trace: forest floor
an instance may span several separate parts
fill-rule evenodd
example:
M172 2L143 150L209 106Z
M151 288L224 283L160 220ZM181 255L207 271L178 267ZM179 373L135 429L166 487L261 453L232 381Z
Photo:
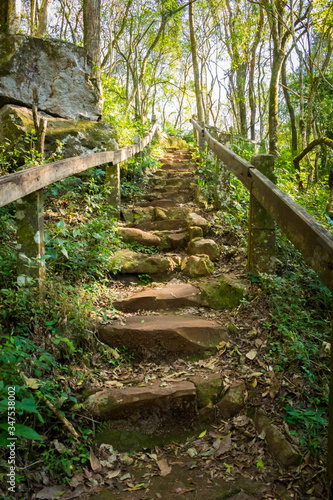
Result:
M247 295L236 308L219 310L204 307L178 308L176 315L188 314L214 321L229 331L229 341L212 355L201 360L191 361L180 358L172 362L145 361L103 372L95 388L101 390L113 384L120 386L127 384L149 385L152 381L162 386L177 380L188 380L194 377L206 378L213 374L219 374L224 388L243 383L245 387L242 404L230 418L222 418L216 409L216 416L210 424L202 424L185 438L128 453L111 452L118 457L109 468L104 468L109 451L101 445L93 454L95 472L85 472L90 480L95 479L102 491L91 496L89 500L104 500L118 498L129 500L159 499L172 500L179 498L220 500L231 498L239 500L262 499L312 499L327 498L324 460L298 444L283 417L283 401L300 398L304 389L304 382L298 373L290 374L276 370L269 355L271 347L270 334L265 326L271 322L271 313L266 294L261 290L260 284L248 282ZM190 206L193 211L207 219L215 231L212 237L224 250L222 257L215 265L214 278L227 275L242 282L247 279L246 262L242 231L219 226L215 210L199 207L192 199L181 206ZM164 279L160 277L143 287L130 275L115 283L114 294L122 299L141 291L161 287L161 282L197 284L198 280L187 277L179 270ZM249 414L250 408L262 410L281 433L273 444L266 439L265 431L259 432ZM286 466L278 462L272 446L279 448L281 436L292 444L295 454L299 453L299 464ZM169 151L163 162L178 165L181 160L178 151ZM118 321L126 322L126 317L138 314L143 318L152 312L140 310L131 314L118 311ZM168 176L176 175L176 167L167 171ZM169 310L163 314L175 314ZM82 483L88 479L82 475ZM179 199L179 192L173 200Z
M162 159L163 167L149 176L148 188L127 210L141 210L147 214L153 207L167 214L174 209L184 209L201 217L207 222L205 239L214 240L222 251L211 275L198 278L186 275L179 264L189 257L184 245L168 250L148 252L147 257L162 258L169 256L178 264L169 272L149 275L146 270L128 273L123 270L111 282L107 294L96 299L95 306L106 311L103 327L115 326L120 328L137 316L142 323L153 317L162 325L170 317L204 321L218 326L229 338L202 355L168 355L161 336L147 347L132 359L132 344L127 347L118 361L111 339L109 349L110 359L106 360L99 350L91 354L90 366L75 362L65 382L81 404L81 415L77 417L90 425L95 436L88 461L82 472L69 472L64 485L60 476L49 479L47 460L29 473L29 480L20 484L19 500L67 500L78 498L93 500L174 500L180 498L191 500L328 499L325 459L326 435L317 436L316 446L299 439L295 427L300 424L296 418L291 426L285 417L285 405L306 407L309 395L314 389L298 370L296 360L289 360L290 369L284 371L277 362L278 327L272 319L272 306L259 279L249 280L246 267L245 230L223 224L221 214L204 204L195 202L193 196L196 179L196 167L186 151L168 150ZM182 381L220 380L219 400L213 399L205 406L193 401L187 415L185 406L179 403L179 416L169 422L165 434L157 422L157 433L151 432L146 444L135 434L154 420L154 407L150 407L142 424L132 416L134 441L125 442L130 433L122 421L108 421L98 416L86 403L87 396L106 391L135 389L148 391L153 387L168 390ZM208 280L219 280L227 278L246 289L243 298L232 308L213 308L198 304L183 306L174 302L172 307L138 307L127 313L120 304L142 292L153 292L162 288L189 285L196 287ZM163 232L155 220L143 223L119 222L119 228L142 227L161 237ZM174 189L166 197L162 180L170 179L170 183L182 176L186 179L183 189ZM163 235L178 241L185 231L172 228ZM242 389L226 410L224 406L234 386ZM62 455L64 446L56 438L52 443ZM156 417L163 415L160 401L156 401ZM121 437L108 437L108 431L114 427ZM111 294L117 310L107 307ZM326 360L329 356L323 346L320 356ZM267 417L264 425L259 423Z

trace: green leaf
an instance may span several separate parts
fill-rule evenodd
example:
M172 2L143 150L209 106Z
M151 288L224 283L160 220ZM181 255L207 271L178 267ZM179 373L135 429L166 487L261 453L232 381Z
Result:
M17 424L16 422L15 427L15 437L25 437L23 438L34 440L38 440L42 441L43 439L35 430L30 427L26 426L22 424ZM8 427L8 423L2 423L1 425L0 423L0 428L1 428L7 431Z
M199 436L199 438L201 438L205 436L207 432L207 430L204 430Z

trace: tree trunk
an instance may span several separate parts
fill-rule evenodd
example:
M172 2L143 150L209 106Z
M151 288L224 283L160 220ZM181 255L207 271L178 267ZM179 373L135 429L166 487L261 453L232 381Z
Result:
M240 132L243 137L247 137L247 122L246 103L245 90L246 72L247 68L246 67L246 63L241 63L238 67L236 71L237 100L238 102L239 114L240 128Z
M40 9L39 15L39 19L36 36L41 38L45 36L47 28L48 14L48 8L49 0L42 0L42 3Z
M286 71L286 60L284 60L281 73L281 77L283 88L284 95L289 114L290 119L291 131L291 144L292 156L297 155L298 144L296 120L294 108L292 104L288 90Z
M269 91L269 153L273 155L274 157L278 156L278 87L281 70L281 66L283 61L284 56L283 52L279 51L274 48L273 55L273 59L271 73L271 77Z
M95 72L97 75L100 65L100 22L101 0L83 0L83 10L84 32L84 45L95 66Z
M36 0L31 0L30 3L30 36L34 36L35 34L35 20L36 4Z
M204 115L202 105L202 94L200 84L200 76L198 64L197 53L197 47L195 33L194 29L193 10L193 6L192 1L189 5L189 14L190 36L190 41L192 58L194 79L196 99L197 109L197 115L198 121L204 121Z
M0 32L6 32L10 34L17 34L20 28L21 10L21 4L20 0L1 0L0 11Z

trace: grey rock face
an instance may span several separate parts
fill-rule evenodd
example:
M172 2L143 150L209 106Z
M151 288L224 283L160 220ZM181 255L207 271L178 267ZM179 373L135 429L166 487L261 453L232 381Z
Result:
M118 148L116 131L111 123L97 122L85 120L68 120L61 118L56 118L44 113L42 114L47 120L47 127L45 141L45 157L48 158L58 151L62 158L68 158L80 155L90 154L101 151L111 151ZM29 108L14 105L5 105L0 110L0 142L5 145L7 150L15 149L21 153L20 158L16 158L19 165L23 164L24 153L27 149L27 145L24 140L26 133L31 134L34 127L32 112Z
M6 104L16 104L31 107L33 98L33 88L37 86L39 103L39 110L54 116L70 119L100 120L102 113L102 97L98 89L96 81L90 77L92 64L84 48L78 47L73 44L52 39L44 39L19 35L0 34L0 107Z

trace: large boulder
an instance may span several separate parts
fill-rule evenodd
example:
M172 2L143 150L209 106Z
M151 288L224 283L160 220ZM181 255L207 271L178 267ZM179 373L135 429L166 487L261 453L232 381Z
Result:
M43 113L43 116L47 118L47 128L45 140L45 155L47 159L57 151L62 158L68 158L80 155L89 154L101 151L111 151L117 149L117 138L115 129L111 123L97 122L85 120L68 120L61 118L56 118ZM26 150L27 146L25 142L26 134L30 134L34 128L32 113L30 109L14 105L5 105L0 110L0 142L6 145L9 150L15 149L22 152Z
M53 39L46 39L16 35L0 34L0 107L6 104L17 104L30 107L33 99L33 87L38 89L39 109L51 115L69 119L100 120L102 113L102 98L96 80L90 76L93 68L92 62L87 55L86 50L73 44Z

